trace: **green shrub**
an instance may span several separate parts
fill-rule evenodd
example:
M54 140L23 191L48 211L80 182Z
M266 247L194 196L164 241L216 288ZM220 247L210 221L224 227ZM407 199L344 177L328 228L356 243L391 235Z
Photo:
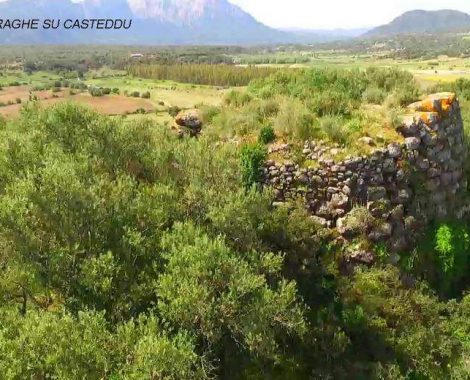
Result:
M302 102L296 99L286 99L281 104L280 109L273 121L273 126L277 134L285 135L302 140L306 140L316 135L316 132L313 126L314 122L314 118Z
M268 144L274 141L276 137L275 134L274 129L270 126L266 126L262 128L259 135L259 142L263 144Z
M235 107L239 107L243 106L247 104L252 100L252 96L249 94L250 93L233 90L228 93L225 96L224 100L225 104L231 106Z
M120 92L119 88L113 88L112 91L112 93L118 95Z
M468 226L457 223L446 223L438 226L435 232L435 249L437 253L437 260L443 275L446 286L451 286L459 281L468 274L470 267L470 236Z
M214 106L203 106L200 109L202 121L205 124L213 123L212 122L216 116L220 114L221 110L220 107Z
M148 112L143 108L142 107L138 108L135 112L135 114L145 114Z
M461 295L462 290L468 289L470 282L468 275L470 268L470 226L465 222L453 220L437 224L431 225L420 241L415 252L413 271L427 280L442 296L449 297L455 297Z
M140 96L140 92L138 91L132 91L130 94L131 97L134 97L139 98Z
M21 104L22 103L22 99L20 98L16 98L15 100L17 104Z
M89 93L94 97L99 97L103 96L103 93L101 89L96 87L90 87L89 89Z
M103 88L102 91L103 95L107 95L111 94L111 89L109 88Z
M320 120L320 127L323 132L328 138L337 143L344 144L348 143L351 132L345 123L344 120L338 117L328 116L330 117L325 117Z
M364 92L362 96L363 101L370 104L382 104L386 97L386 95L385 91L377 87L368 87Z
M309 104L310 109L314 112L320 117L327 116L347 116L351 114L354 109L358 107L359 102L352 99L348 97L345 93L339 91L329 90L324 91L326 92L319 93L313 97Z
M171 106L170 108L169 106L168 112L170 116L175 117L178 115L181 110L181 108L177 106Z
M418 100L419 100L419 90L412 85L409 85L398 88L392 93L391 100L388 101L391 106L405 107Z
M250 145L246 145L242 148L241 153L241 159L242 179L246 189L260 182L261 176L261 170L267 155L266 149L262 146L258 144L252 144Z
M52 90L53 93L57 93L61 91L61 88L59 87L53 87Z
M145 91L147 92L143 92L141 95L142 98L145 99L150 99L151 95L149 91Z

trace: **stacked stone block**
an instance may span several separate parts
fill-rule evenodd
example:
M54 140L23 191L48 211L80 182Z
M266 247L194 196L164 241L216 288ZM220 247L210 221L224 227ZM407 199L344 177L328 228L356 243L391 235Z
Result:
M442 93L429 96L423 101L412 104L399 130L405 141L392 143L385 148L376 150L370 156L354 157L338 162L332 159L325 159L317 153L325 150L318 141L305 142L304 153L307 159L317 158L317 167L301 168L293 162L267 162L263 171L265 185L273 187L278 204L301 197L312 215L319 223L332 228L337 227L341 234L344 230L346 217L356 205L365 206L379 222L369 233L370 239L376 241L387 240L393 250L400 251L409 246L419 225L426 223L431 219L452 216L462 208L458 199L459 190L466 186L463 169L466 158L462 119L458 101L452 93Z

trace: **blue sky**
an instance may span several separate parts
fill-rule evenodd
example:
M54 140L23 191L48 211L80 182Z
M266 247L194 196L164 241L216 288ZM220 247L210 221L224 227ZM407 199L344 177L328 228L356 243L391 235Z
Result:
M265 24L276 27L294 27L314 29L351 28L375 26L387 23L397 16L406 11L416 9L434 10L439 9L455 9L470 13L470 0L319 0L228 0L240 6Z

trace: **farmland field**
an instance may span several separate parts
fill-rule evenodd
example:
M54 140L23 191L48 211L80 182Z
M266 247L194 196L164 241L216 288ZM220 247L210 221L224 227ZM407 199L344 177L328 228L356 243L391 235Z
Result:
M73 90L63 87L45 90L37 90L38 87L45 86L59 79L58 75L43 73L26 78L22 72L11 72L0 78L4 86L0 91L0 115L10 118L18 115L22 105L33 98L39 101L42 107L46 107L64 101L70 101L87 106L100 113L108 115L124 115L138 113L142 114L155 113L158 121L170 121L167 112L168 107L176 106L181 109L193 108L197 105L220 105L227 89L209 86L199 86L168 81L157 81L133 78L111 70L105 70L98 73L91 73L88 79L83 79L80 83L86 86L115 88L119 89L119 95L111 94L104 96L92 96L85 90ZM150 95L148 99L127 95L135 92L142 93L146 92Z

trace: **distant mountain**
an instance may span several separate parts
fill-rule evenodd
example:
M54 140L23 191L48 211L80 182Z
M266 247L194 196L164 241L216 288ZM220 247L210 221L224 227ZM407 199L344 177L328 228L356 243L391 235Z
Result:
M283 29L283 31L296 35L300 39L312 42L312 40L316 42L327 42L347 40L358 37L366 33L370 28L341 29L313 29L291 28Z
M0 30L0 44L65 44L84 43L107 44L246 44L259 44L307 42L319 42L318 36L297 34L271 28L257 21L249 14L226 0L88 0L78 3L68 0L9 0L0 3L0 14L2 19L20 18L59 19L108 18L118 18L133 19L132 29L123 31L109 30Z
M393 20L391 23L373 29L363 35L365 37L378 38L404 34L435 33L461 31L470 31L470 15L465 13L453 10L426 11L421 10L407 12Z

